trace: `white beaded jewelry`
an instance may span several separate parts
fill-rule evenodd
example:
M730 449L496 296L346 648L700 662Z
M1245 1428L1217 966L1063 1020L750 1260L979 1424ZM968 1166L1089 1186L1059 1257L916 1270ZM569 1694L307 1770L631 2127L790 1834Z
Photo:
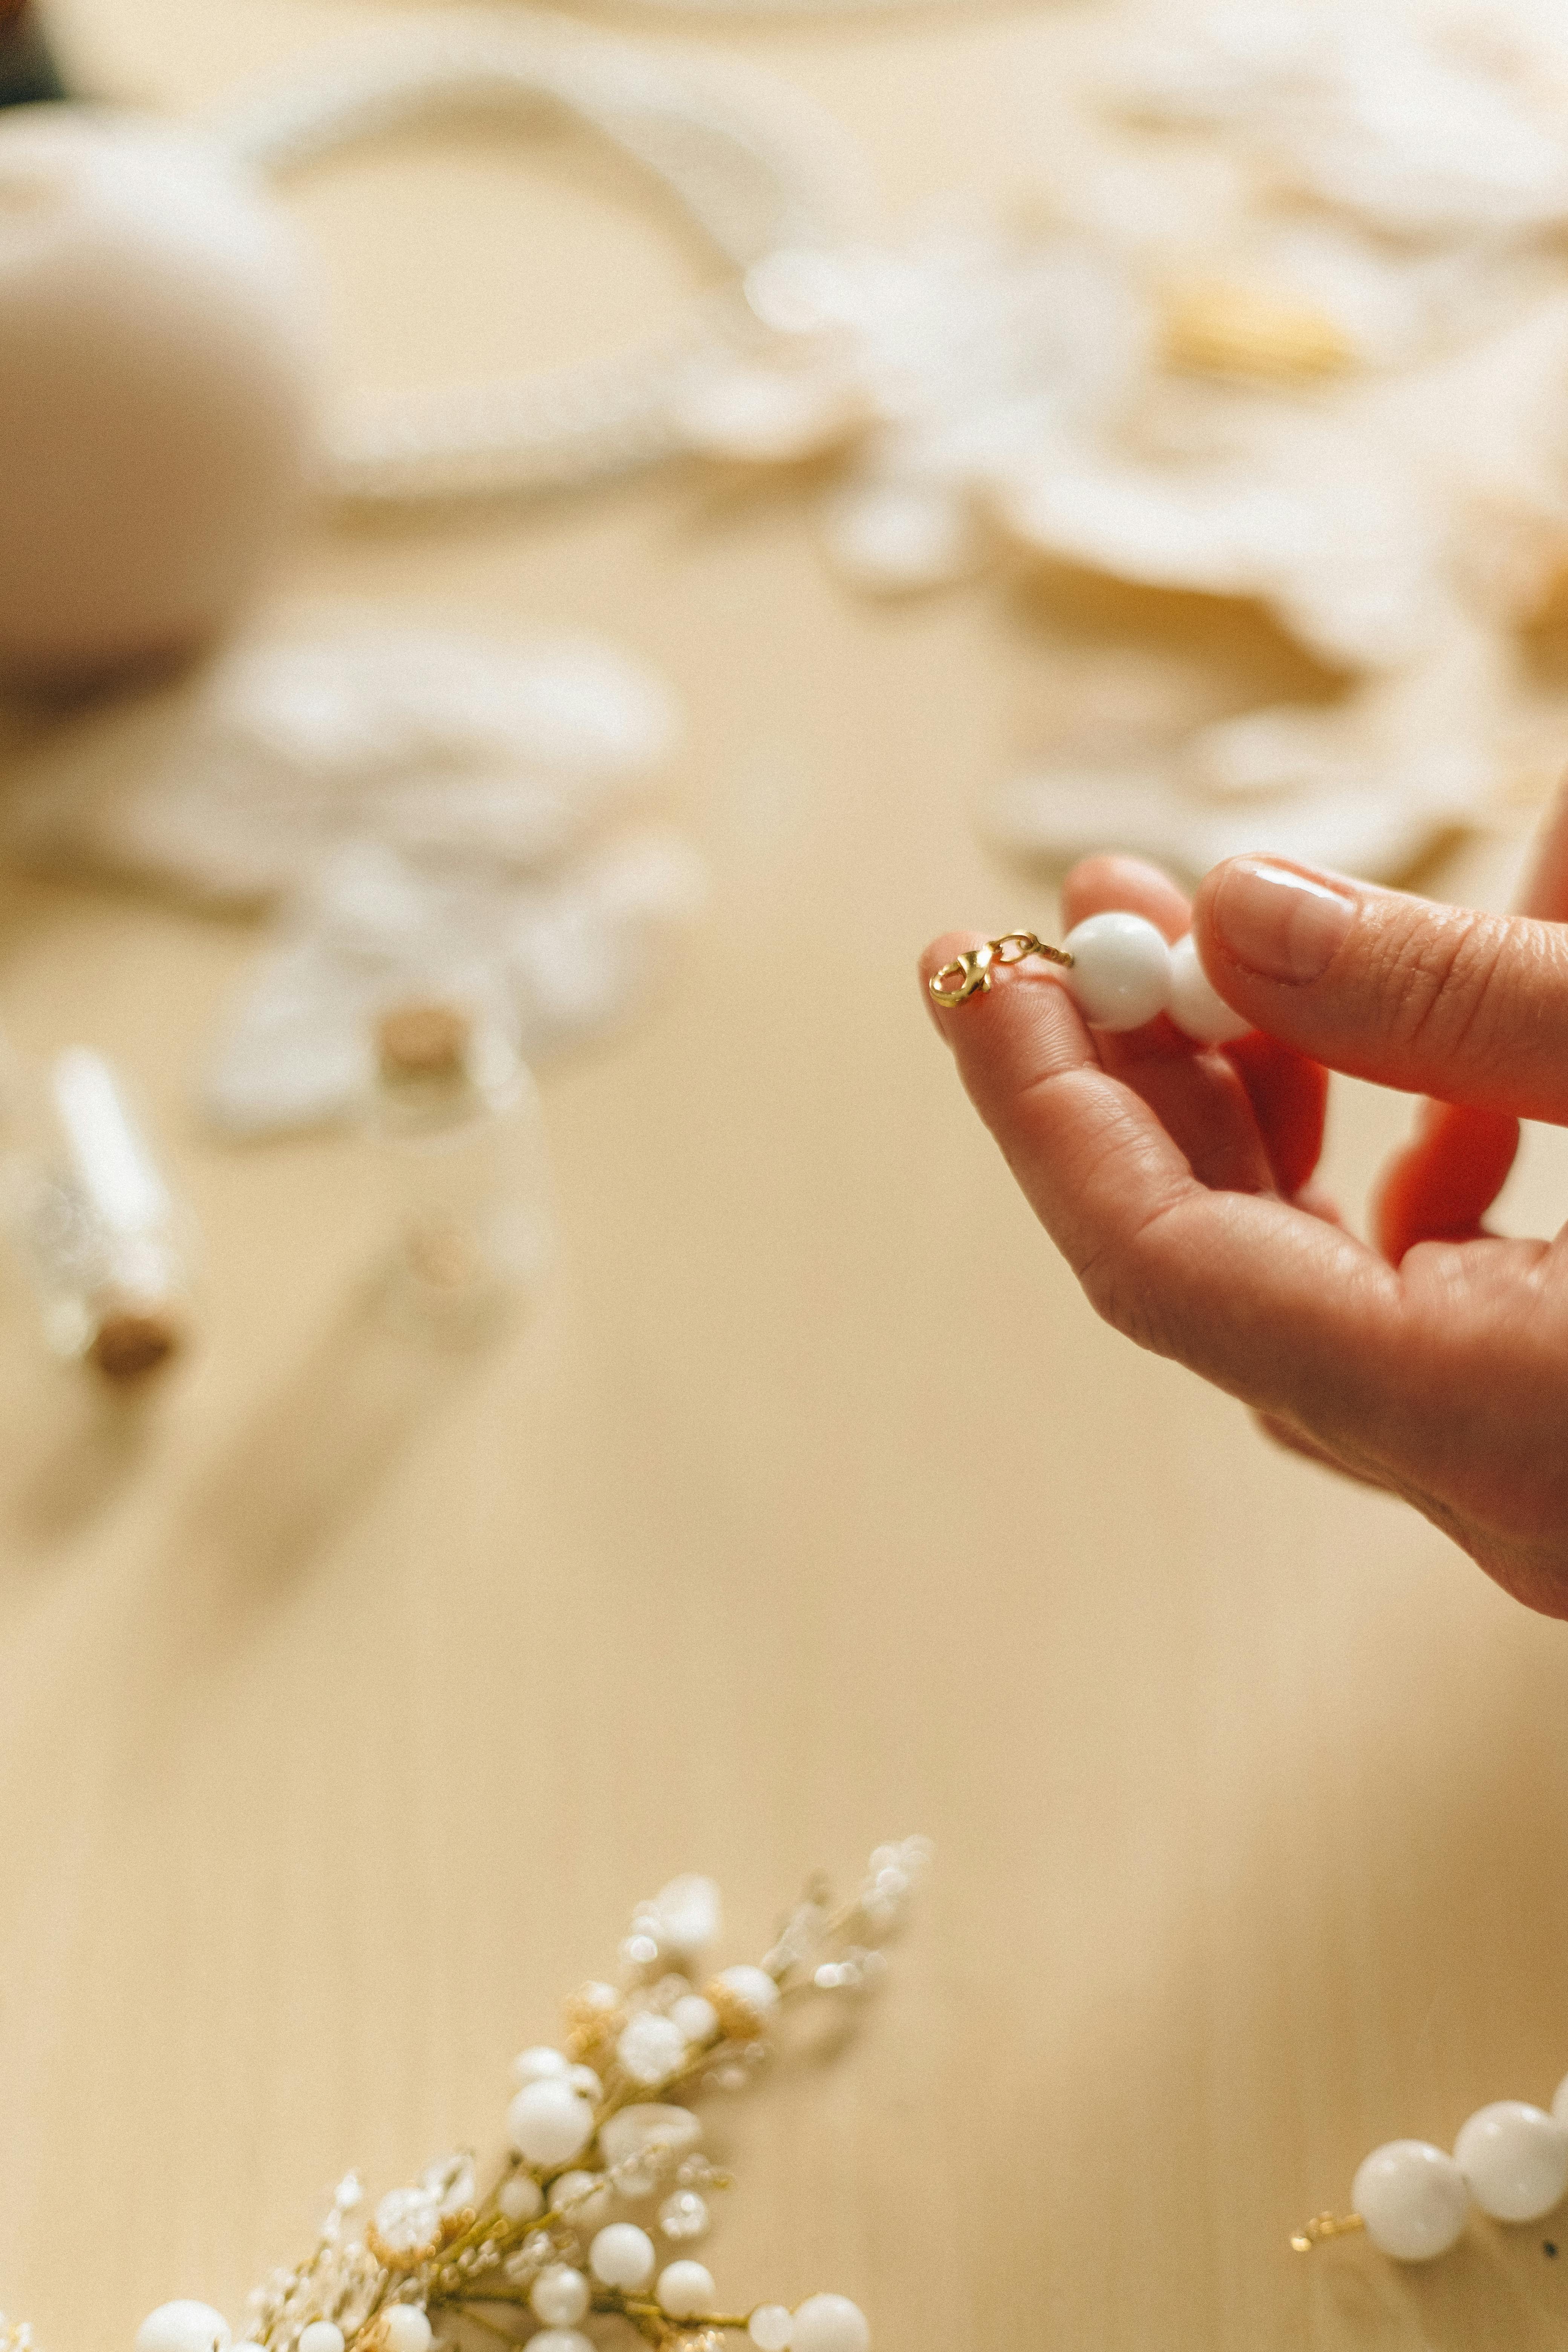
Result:
M676 200L739 274L774 252L841 240L861 208L864 169L847 137L795 94L759 76L679 69L652 52L541 16L526 30L440 27L349 48L307 74L268 88L208 125L233 156L269 175L282 175L337 149L431 115L481 112L574 118L631 157ZM673 417L677 394L692 363L741 310L740 286L702 300L670 333L645 348L529 380L363 401L329 437L328 484L339 496L359 501L412 501L560 488L652 463L682 446Z
M1222 1000L1203 971L1190 934L1172 949L1155 926L1133 913L1112 909L1089 918L1071 930L1059 949L1026 931L1009 932L961 953L931 976L928 988L936 1003L951 1009L990 989L994 971L1037 955L1061 968L1066 987L1090 1025L1114 1034L1142 1027L1163 1013L1197 1044L1229 1043L1252 1028Z
M658 2277L655 2292L658 2306L668 2316L677 2319L700 2317L713 2312L716 2290L712 2275L701 2263L683 2259L667 2266Z
M384 2312L382 2325L388 2352L430 2352L434 2331L426 2312L417 2306L405 2304L394 2304Z
M1449 2250L1463 2231L1468 2211L1468 2194L1463 2174L1453 2159L1436 2147L1414 2140L1401 2140L1375 2149L1358 2168L1352 2186L1352 2201L1374 2246L1400 2261L1417 2262L1433 2258Z
M1230 1007L1213 986L1198 958L1194 936L1190 931L1171 949L1171 996L1168 1010L1176 1026L1192 1038L1205 1045L1229 1043L1250 1032L1251 1024Z
M591 2270L602 2284L626 2292L638 2292L647 2285L658 2262L653 2242L640 2227L625 2222L613 2224L597 2232L590 2251Z
M695 1990L720 1920L718 1890L710 1880L678 1879L637 1909L621 1949L619 1981L584 1983L566 2003L563 2046L531 2044L513 2064L518 2088L507 2117L514 2154L487 2191L470 2155L448 2155L369 2208L357 2174L340 2182L312 2253L292 2271L276 2270L251 2298L246 2340L237 2347L220 2312L188 2299L160 2305L141 2326L135 2352L429 2352L437 2336L503 2303L538 2323L527 2352L595 2352L580 2322L619 2321L667 2352L718 2352L721 2339L744 2338L754 2352L869 2352L870 2328L858 2306L837 2294L724 2308L709 2269L686 2258L659 2266L654 2238L633 2221L600 2220L617 2200L631 2205L670 2188L660 2214L689 2213L731 2180L702 2154L702 2119L682 2100L706 2087L739 2089L778 2041L784 2011L824 1998L838 2005L873 1988L887 1967L880 1944L901 1922L931 1855L926 1840L911 1838L876 1849L856 1895L835 1907L814 1881L759 1962L728 1968ZM649 2085L617 2055L630 2022L670 2017L679 2009L685 2021L666 2076ZM0 2352L37 2352L30 2328L0 2318Z
M1089 1024L1115 1033L1142 1027L1169 1007L1172 997L1172 961L1169 945L1155 926L1130 911L1106 911L1089 918L1068 932L1062 950L1068 959L1067 986Z
M135 2352L227 2352L232 2332L223 2315L212 2307L193 2299L175 2299L155 2308L142 2323L135 2339Z
M593 2108L563 2081L548 2077L528 2084L512 2101L508 2113L508 2136L515 2151L531 2164L558 2168L578 2156L593 2136L596 2121Z
M1479 2209L1491 2218L1520 2223L1539 2219L1556 2206L1568 2188L1568 2137L1546 2112L1520 2101L1502 2101L1486 2106L1468 2119L1455 2143L1454 2158Z
M859 2308L847 2299L831 2293L811 2296L795 2313L790 2352L868 2352L870 2338L868 2325Z
M1568 2077L1554 2095L1551 2113L1520 2101L1493 2102L1470 2116L1458 2134L1452 2157L1426 2142L1398 2140L1374 2149L1358 2168L1352 2186L1352 2212L1319 2214L1290 2240L1296 2251L1305 2252L1332 2238L1363 2231L1379 2251L1405 2263L1426 2262L1450 2251L1464 2231L1471 2205L1496 2221L1516 2223L1538 2221L1552 2210L1568 2192Z
M542 2271L533 2285L528 2301L535 2317L548 2326L572 2326L588 2312L591 2290L582 2273L571 2265L556 2263Z

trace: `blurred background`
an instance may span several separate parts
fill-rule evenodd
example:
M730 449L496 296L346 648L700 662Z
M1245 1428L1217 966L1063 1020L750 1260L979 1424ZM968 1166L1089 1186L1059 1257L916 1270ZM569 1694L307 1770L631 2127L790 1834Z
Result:
M580 11L563 30L593 122L442 101L388 126L342 101L346 63L429 35L528 38L531 14L355 0L58 0L11 31L15 84L73 100L0 120L0 636L7 813L0 814L0 1021L10 1046L11 1241L0 1315L0 2299L57 2352L120 2342L168 2294L237 2308L352 2163L378 2186L499 2119L509 2058L614 1948L633 1900L685 1868L722 1879L738 1957L814 1867L848 1880L878 1839L923 1830L940 1855L924 1909L855 2049L734 2105L714 2136L743 2174L705 2260L794 2299L828 2278L871 2313L879 2347L1213 2352L1561 2343L1568 2286L1536 2231L1493 2231L1408 2274L1352 2243L1298 2262L1286 2241L1386 2137L1450 2138L1483 2099L1547 2097L1563 2068L1564 1650L1414 1515L1269 1451L1235 1406L1098 1328L961 1097L921 1004L913 958L942 928L1053 924L1053 875L1084 841L1151 847L1191 873L1235 845L1283 846L1500 907L1567 737L1560 583L1568 574L1568 49L1535 10L1401 6L1364 37L1328 2L1261 11L1245 58L1205 5ZM513 1075L472 1081L484 1183L554 1240L507 1261L510 1312L442 1326L386 1298L409 1178L387 1014L457 1006ZM37 1222L37 1169L93 1161L61 1108L60 1050L108 1056L156 1174L154 1292L109 1285L179 1340L149 1379L107 1377L95 1283ZM1353 1215L1408 1107L1336 1084L1329 1169ZM1510 1230L1553 1230L1568 1171L1562 1137L1532 1132L1503 1205ZM82 99L182 125L199 154L58 143ZM275 91L337 110L313 162L279 121ZM560 370L555 408L468 397ZM684 102L674 194L643 167ZM477 496L431 467L458 420ZM632 356L589 423L571 397ZM503 479L502 443L558 478Z

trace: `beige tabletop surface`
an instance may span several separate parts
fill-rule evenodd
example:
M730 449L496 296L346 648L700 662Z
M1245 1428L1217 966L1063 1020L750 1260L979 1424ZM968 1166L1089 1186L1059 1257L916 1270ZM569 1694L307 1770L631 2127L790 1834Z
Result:
M847 2291L874 2315L878 2352L1385 2352L1568 2343L1568 2270L1537 2230L1481 2231L1429 2271L1398 2273L1361 2243L1293 2258L1286 2239L1388 2137L1450 2138L1471 2108L1504 2095L1545 2101L1568 2063L1568 1633L1518 1609L1415 1517L1270 1451L1235 1406L1097 1327L965 1106L921 1009L911 961L940 927L1049 919L1048 898L986 860L971 824L975 795L1024 751L1056 624L1016 583L874 607L831 579L795 489L734 497L677 471L534 509L311 537L284 593L404 601L521 632L538 621L601 630L664 669L689 715L670 804L711 862L712 906L635 1032L544 1076L565 1264L533 1325L474 1359L389 1350L357 1307L376 1219L363 1149L339 1138L226 1152L198 1130L190 1081L254 944L246 932L129 896L8 878L0 887L0 1021L24 1051L90 1039L136 1070L207 1237L200 1353L131 1416L43 1360L25 1304L7 1290L0 1332L0 2302L57 2352L120 2352L150 2304L196 2294L237 2315L253 2279L303 2249L324 2190L352 2163L385 2187L453 2142L497 2138L512 2051L552 2032L561 1994L611 1957L632 1903L685 1867L722 1879L732 1958L762 1948L780 1902L819 1864L846 1880L882 1836L927 1831L940 1863L888 1992L831 2064L785 2071L719 2119L740 2179L706 2258L734 2296ZM294 201L327 261L344 378L472 373L617 343L667 313L689 280L679 243L571 147L445 131L325 170ZM960 184L1027 194L1029 87L1049 69L1040 17L984 11L765 27L621 14L598 20L773 68L837 111L869 150L889 213ZM347 30L408 18L391 0L61 0L55 16L83 81L184 109ZM1403 1107L1349 1088L1337 1098L1331 1160L1355 1201ZM1556 1221L1568 1159L1535 1137L1506 1204L1520 1229ZM1451 884L1499 898L1510 857L1489 852Z

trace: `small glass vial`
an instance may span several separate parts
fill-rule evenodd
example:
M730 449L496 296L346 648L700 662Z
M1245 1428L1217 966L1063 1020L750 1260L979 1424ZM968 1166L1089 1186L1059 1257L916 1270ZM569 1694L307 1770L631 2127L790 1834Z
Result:
M478 1336L508 1310L536 1297L552 1257L552 1231L547 1166L537 1091L530 1073L500 1024L462 1003L430 997L399 1003L381 1012L374 1032L377 1073L370 1124L392 1171L398 1233L388 1276L389 1301L400 1314L445 1338Z
M60 1054L44 1074L36 1119L14 1167L14 1220L19 1249L41 1305L46 1339L58 1354L89 1362L112 1382L131 1384L168 1361L187 1342L195 1223L174 1200L109 1061L83 1046Z

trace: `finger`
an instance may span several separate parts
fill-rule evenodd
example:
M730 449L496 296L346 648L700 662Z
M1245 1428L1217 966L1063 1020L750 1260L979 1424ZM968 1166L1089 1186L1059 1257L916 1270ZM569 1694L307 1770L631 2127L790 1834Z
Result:
M1313 1175L1321 1157L1325 1132L1329 1075L1321 1064L1259 1031L1253 1031L1224 1049L1247 1091L1267 1153L1276 1190L1287 1200L1296 1200Z
M1094 1044L1064 987L1025 966L1013 969L991 992L942 1014L963 1080L1036 1210L1103 1317L1145 1346L1182 1361L1247 1402L1334 1437L1357 1432L1362 1455L1399 1412L1401 1309L1398 1277L1352 1236L1272 1199L1208 1189L1196 1181L1179 1147L1136 1089L1101 1066ZM944 960L945 941L928 953L927 971Z
M1226 998L1260 1027L1328 1066L1393 1087L1521 1116L1568 1123L1568 929L1539 919L1499 917L1436 903L1261 856L1229 860L1205 877L1194 906L1203 964Z
M1506 1114L1466 1105L1427 1102L1418 1115L1415 1138L1386 1167L1373 1207L1373 1230L1379 1249L1395 1265L1417 1242L1431 1240L1468 1241L1482 1235L1485 1218L1511 1169L1521 1139L1518 1121Z
M1201 1054L1169 1021L1161 1021L1126 1037L1108 1037L1100 1044L1101 1063L1136 1083L1184 1149L1201 1181L1230 1189L1258 1191L1273 1188L1292 1198L1313 1172L1322 1146L1328 1074L1292 1049L1254 1033L1226 1050ZM1070 926L1104 908L1123 908L1142 915L1173 942L1190 929L1190 902L1161 869L1129 856L1101 856L1084 860L1068 874L1063 887L1064 916ZM1226 1064L1240 1081L1239 1091L1225 1074Z
M1512 1168L1520 1141L1518 1123L1495 1110L1428 1103L1418 1112L1413 1139L1390 1161L1381 1180L1372 1213L1378 1245L1394 1265L1423 1239L1472 1239L1484 1232L1484 1220ZM1568 781L1564 781L1542 824L1517 903L1520 913L1549 921L1568 918Z
M1179 1147L1199 1181L1215 1188L1255 1192L1272 1188L1272 1173L1245 1089L1228 1063L1216 1053L1199 1053L1168 1019L1161 1017L1136 1031L1099 1035L1096 1047L1101 1066L1136 1088ZM1107 855L1082 860L1066 877L1062 892L1064 919L1069 929L1100 911L1123 910L1142 915L1171 940L1184 936L1190 919L1186 896L1159 869L1134 857Z

